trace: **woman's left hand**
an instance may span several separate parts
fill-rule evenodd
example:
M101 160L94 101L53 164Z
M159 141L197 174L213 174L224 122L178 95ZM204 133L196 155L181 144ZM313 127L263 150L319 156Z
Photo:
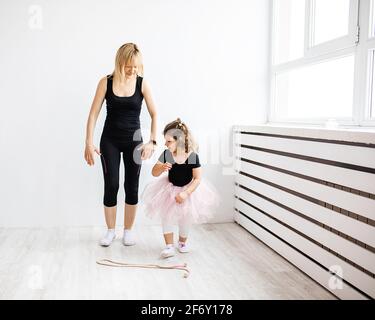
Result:
M180 204L184 202L187 198L190 195L185 191L181 192L175 197L176 202Z
M142 145L139 149L142 150L141 157L142 160L145 160L150 158L155 150L155 147L153 143L152 142L148 142L148 143Z

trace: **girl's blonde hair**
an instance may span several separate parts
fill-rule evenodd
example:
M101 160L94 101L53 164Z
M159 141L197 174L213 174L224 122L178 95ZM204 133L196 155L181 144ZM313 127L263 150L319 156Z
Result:
M139 63L138 70L137 74L143 76L143 71L144 71L142 59L142 56L139 49L137 45L133 43L124 43L117 51L115 61L115 68L113 72L112 71L112 76L118 78L122 75L123 69L124 66L129 63L135 58L137 58Z
M177 119L171 122L166 125L163 131L163 135L165 136L167 134L173 137L177 142L177 146L180 148L184 148L185 152L188 153L192 151L198 152L198 146L193 137L189 129L186 124L182 122L180 118L177 118Z

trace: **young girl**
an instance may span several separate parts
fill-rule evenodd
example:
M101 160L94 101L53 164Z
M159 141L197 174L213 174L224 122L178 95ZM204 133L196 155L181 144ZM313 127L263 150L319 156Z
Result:
M168 172L168 176L164 175L160 178L147 185L142 195L142 202L147 216L151 218L160 218L162 222L163 232L166 245L165 249L161 253L161 257L165 258L174 256L176 252L174 246L173 233L174 225L179 225L179 236L178 249L182 254L190 251L186 243L191 224L195 223L206 222L212 215L211 209L218 204L219 199L213 186L208 182L201 179L201 166L198 155L195 151L197 151L197 147L187 126L178 118L165 126L163 133L167 149L161 154L157 162L152 169L152 175L156 177L160 176L163 172Z

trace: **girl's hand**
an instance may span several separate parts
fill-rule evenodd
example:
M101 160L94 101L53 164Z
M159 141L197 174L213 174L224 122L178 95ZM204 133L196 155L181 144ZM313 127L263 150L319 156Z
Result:
M167 172L168 171L172 168L172 164L167 162L165 163L163 163L162 168L163 168L163 172Z
M153 143L152 142L148 142L148 143L142 145L138 150L142 150L141 157L142 160L145 160L150 158L155 150L155 147Z
M176 202L180 204L182 203L188 198L189 194L185 191L184 191L180 193L175 197Z
M96 152L99 155L101 155L100 150L93 145L88 145L86 144L84 155L84 157L89 166L94 165L94 156Z

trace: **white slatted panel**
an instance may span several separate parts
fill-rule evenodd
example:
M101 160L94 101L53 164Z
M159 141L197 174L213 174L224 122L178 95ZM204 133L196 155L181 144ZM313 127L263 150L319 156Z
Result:
M351 218L347 216L314 203L264 183L243 175L238 175L236 178L236 182L258 193L263 195L288 207L317 221L333 228L374 247L375 247L375 234L374 227Z
M366 198L359 195L350 193L304 179L253 164L245 162L241 162L241 170L249 174L287 188L297 192L301 192L308 196L331 204L349 211L354 212L365 217L375 220L375 200L370 198Z
M319 283L337 296L342 299L365 299L364 296L344 283L342 289L332 289L329 287L330 279L332 279L332 275L324 269L277 238L254 223L238 214L236 217L236 221L245 227L253 234L272 248ZM249 209L248 215L253 219L257 221L260 225L268 227L268 229L277 234L281 233L282 225L274 223L269 219L263 215L259 214L254 210ZM302 237L299 239L301 244L303 240ZM295 237L298 234L294 234Z
M239 187L236 194L241 198L258 208L266 212L271 216L283 222L302 233L336 252L372 272L375 272L375 255L367 250L325 229L278 206ZM244 206L248 206L245 203Z
M240 148L239 152L239 156L253 161L258 162L297 173L306 175L313 178L322 179L323 176L326 181L333 183L360 190L365 190L370 193L375 193L375 174L330 165L294 158L246 148Z
M350 152L353 147L345 145L298 140L271 137L245 134L240 134L240 143L251 146L286 152L323 159L328 160L341 162L350 164L372 168L375 168L375 148L355 147L356 152Z
M235 196L244 200L236 199L235 208L243 212L245 216L236 213L235 220L337 296L343 299L361 299L369 297L375 298L375 253L368 249L332 231L322 227L322 223L375 249L375 226L366 223L307 200L304 196L347 210L365 218L375 220L375 199L361 195L313 181L310 178L326 181L335 184L362 191L366 193L375 194L375 152L374 144L368 145L369 141L375 142L375 133L350 134L349 144L333 141L309 141L308 133L312 133L312 138L324 139L324 132L296 130L305 140L293 137L292 129L280 130L280 134L290 133L290 138L266 136L268 127L254 127L255 135L235 132L234 137L235 146L240 144L263 149L259 150L236 146L234 152L235 156L245 159L235 161L236 170L245 172L236 176L236 182L249 190L236 186ZM327 270L333 265L342 267L343 278L346 282L341 290L335 290L328 285L331 275ZM328 136L336 140L345 141L339 137L340 132L334 133L330 130ZM347 262L324 248L328 248L348 260ZM289 156L285 153L311 158L303 159ZM264 149L283 152L281 156ZM270 133L277 135L277 128L271 128ZM332 161L328 164L319 162L319 159ZM239 130L251 132L251 128L245 129L243 127ZM258 225L245 217L253 219ZM257 163L249 163L246 159ZM293 174L304 175L298 177ZM317 245L314 241L324 246ZM270 166L274 169L262 166Z

